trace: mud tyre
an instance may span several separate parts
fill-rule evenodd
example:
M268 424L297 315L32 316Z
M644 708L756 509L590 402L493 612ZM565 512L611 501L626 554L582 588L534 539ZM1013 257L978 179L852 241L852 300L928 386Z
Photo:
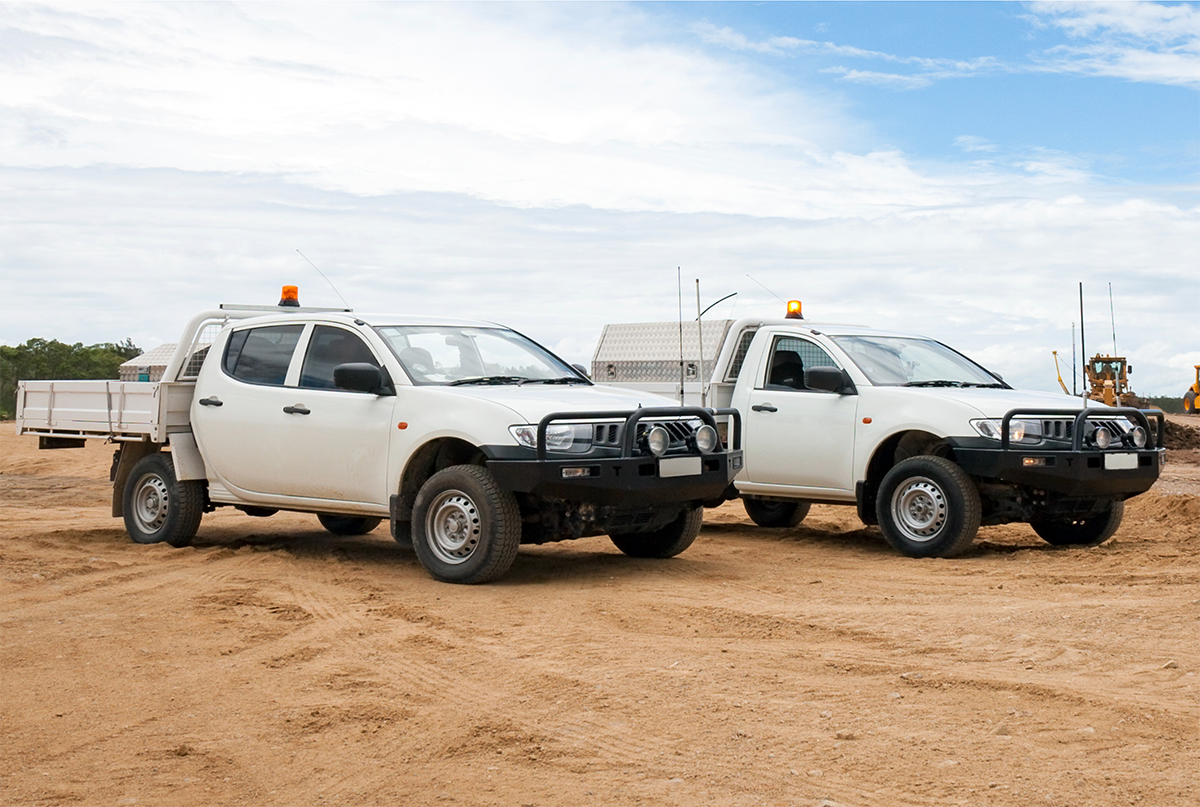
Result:
M1094 546L1102 544L1113 536L1123 520L1124 502L1113 502L1109 509L1098 515L1089 518L1065 521L1033 520L1030 525L1036 534L1052 546Z
M666 526L654 531L638 533L610 533L610 540L623 553L631 557L642 558L668 558L676 556L689 548L700 532L703 521L703 507L684 509L678 517Z
M1184 395L1183 404L1185 414L1193 415L1197 414L1197 395L1194 391L1190 390Z
M197 531L204 511L205 499L204 483L196 480L180 481L176 479L173 462L169 454L155 453L146 456L136 463L129 476L122 495L124 522L128 533L134 542L144 544L165 542L176 547L189 546Z
M491 581L503 575L513 564L519 548L522 525L519 508L512 492L501 489L487 468L459 464L436 473L427 480L416 496L411 524L412 544L418 559L431 576L440 581L463 584L476 584Z
M932 456L919 456L901 461L887 473L881 483L876 500L876 507L880 526L886 539L896 550L910 557L952 557L965 551L973 542L981 521L981 503L978 489L962 468L948 459Z
M807 515L811 506L810 502L797 500L789 502L765 500L748 497L743 499L743 504L749 518L758 526L768 528L788 528L798 526Z
M317 518L321 525L330 533L341 536L351 536L367 534L375 529L382 522L382 518L324 514L318 514Z

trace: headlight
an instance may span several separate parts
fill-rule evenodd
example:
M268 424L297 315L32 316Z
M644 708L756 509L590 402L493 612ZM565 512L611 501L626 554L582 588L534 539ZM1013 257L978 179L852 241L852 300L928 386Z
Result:
M1042 442L1042 421L1036 420L1014 419L1009 421L1009 442L1029 444ZM1001 441L1002 418L972 420L971 424L981 436L997 441Z
M1140 426L1136 426L1131 433L1134 445L1138 448L1144 448L1147 443L1148 436L1146 430Z
M670 443L670 436L666 429L660 426L654 426L647 435L647 445L650 451L656 456L661 457L668 450Z
M712 426L705 424L700 427L695 433L695 437L696 447L703 453L709 453L715 450L719 444L717 432Z
M546 436L546 448L550 451L577 453L584 453L592 447L592 426L588 424L552 424L547 427ZM537 425L525 424L510 427L510 432L519 444L531 448L537 448Z

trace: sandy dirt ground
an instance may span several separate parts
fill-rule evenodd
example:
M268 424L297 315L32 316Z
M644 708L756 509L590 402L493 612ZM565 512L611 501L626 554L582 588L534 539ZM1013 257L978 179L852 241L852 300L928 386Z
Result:
M848 509L818 506L798 529L754 528L737 502L709 512L699 540L680 557L663 562L628 559L602 538L522 550L512 571L496 584L468 588L437 583L381 528L368 536L336 539L303 514L254 519L226 509L206 516L194 547L134 546L108 511L111 446L41 452L0 423L0 804L15 805L1034 805L1193 807L1200 802L1200 451L1174 452L1158 486L1131 502L1116 538L1097 549L1052 549L1022 525L984 528L971 552L954 560L913 560L898 556Z

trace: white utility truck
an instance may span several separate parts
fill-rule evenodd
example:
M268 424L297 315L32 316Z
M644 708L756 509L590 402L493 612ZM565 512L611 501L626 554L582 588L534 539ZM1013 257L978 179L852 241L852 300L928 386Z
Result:
M1123 519L1123 501L1149 489L1164 463L1162 412L1103 406L1071 397L1011 389L1002 378L942 343L923 337L855 326L818 324L799 318L799 304L789 304L788 318L618 324L605 326L594 354L593 379L600 383L741 412L745 465L720 501L740 497L751 520L767 528L799 525L813 502L855 505L864 524L878 524L892 547L912 557L948 557L966 550L980 526L1027 521L1041 538L1053 545L1095 545L1111 537Z
M635 557L671 557L689 547L700 529L704 501L720 496L740 466L741 453L721 445L713 411L681 406L655 396L593 385L582 372L522 335L495 324L446 318L356 314L352 311L300 307L291 286L278 306L225 306L198 314L189 322L160 382L22 381L18 390L16 432L38 436L41 448L75 448L91 437L115 442L112 509L137 543L189 544L204 512L227 505L259 518L283 510L315 513L326 530L339 535L366 534L387 517L396 540L410 542L430 575L447 582L478 583L499 577L512 565L520 545L607 534L621 551Z

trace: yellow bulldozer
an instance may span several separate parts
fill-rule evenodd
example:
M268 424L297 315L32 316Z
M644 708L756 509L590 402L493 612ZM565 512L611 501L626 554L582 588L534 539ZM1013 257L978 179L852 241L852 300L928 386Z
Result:
M1200 365L1195 365L1196 380L1186 391L1183 398L1184 411L1188 414L1197 414L1199 405L1196 399L1200 398Z
M1128 376L1132 371L1125 358L1098 354L1085 365L1085 372L1089 383L1088 398L1108 405L1125 406L1138 406L1141 400L1130 390Z

